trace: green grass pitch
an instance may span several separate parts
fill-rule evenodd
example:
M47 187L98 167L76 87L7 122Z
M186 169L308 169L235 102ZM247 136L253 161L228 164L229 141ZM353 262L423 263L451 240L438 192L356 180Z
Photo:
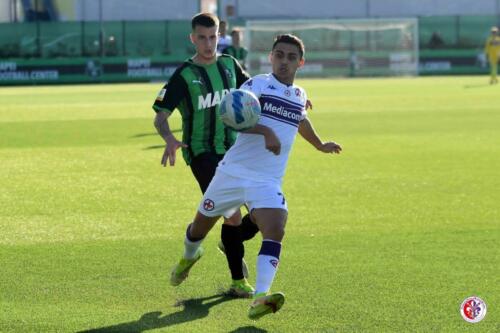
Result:
M182 253L185 227L194 214L201 195L192 175L178 153L178 164L173 169L160 166L163 145L153 126L152 103L162 84L89 85L77 86L9 87L0 88L0 332L373 332L500 332L500 87L486 85L488 77L441 77L337 80L299 80L315 106L309 115L321 137L342 143L344 151L340 156L320 154L299 137L290 158L283 188L289 204L289 216L281 263L273 288L288 295L281 311L255 322L246 319L248 300L220 297L230 278L225 259L216 249L221 227L217 225L204 242L206 253L184 284L176 288L168 286L169 270ZM465 322L458 313L461 302L472 294L481 297L489 307L485 319L476 325ZM262 237L246 242L246 256L255 282L255 260ZM177 112L171 122L179 137L180 118Z

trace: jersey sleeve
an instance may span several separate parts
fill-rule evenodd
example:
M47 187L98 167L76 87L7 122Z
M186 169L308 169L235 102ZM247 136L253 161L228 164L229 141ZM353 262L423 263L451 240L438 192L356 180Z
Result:
M168 82L160 91L153 105L153 109L157 112L173 112L183 99L186 95L188 90L187 85L185 81L180 74L180 71L176 71L172 76Z
M234 66L235 66L236 78L236 87L239 88L241 87L243 83L245 83L249 78L250 80L250 75L245 71L237 60L233 58Z
M300 121L304 120L307 116L306 104L308 99L306 91L303 89L301 89L302 97L302 99L304 107L301 113L301 115L299 121Z
M256 95L259 98L261 94L261 86L260 81L257 76L249 79L241 85L240 89L250 91Z

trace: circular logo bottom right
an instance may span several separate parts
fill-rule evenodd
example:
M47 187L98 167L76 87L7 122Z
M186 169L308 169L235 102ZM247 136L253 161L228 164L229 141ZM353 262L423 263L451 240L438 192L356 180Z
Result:
M474 296L472 296L467 298L463 301L461 305L460 312L464 320L471 323L476 323L482 320L485 316L487 311L487 307L485 302L481 298Z

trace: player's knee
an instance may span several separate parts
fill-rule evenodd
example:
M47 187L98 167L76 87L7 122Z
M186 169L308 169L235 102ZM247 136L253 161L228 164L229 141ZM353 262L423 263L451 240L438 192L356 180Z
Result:
M225 226L226 225L234 226L238 226L241 224L239 223L241 222L232 220L226 219L224 221Z
M239 211L238 211L230 217L228 218L224 218L224 224L234 226L239 226L241 223L241 215Z
M266 228L262 231L263 239L269 239L274 241L281 242L284 237L285 233L285 231L284 226L276 226L273 228Z
M284 226L280 226L276 231L276 236L279 237L279 241L280 241L284 238L285 234L285 230Z

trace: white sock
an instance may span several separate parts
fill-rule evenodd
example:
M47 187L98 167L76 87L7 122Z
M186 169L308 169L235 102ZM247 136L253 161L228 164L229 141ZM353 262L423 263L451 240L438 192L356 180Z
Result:
M263 241L262 246L257 259L257 265L256 288L255 294L263 293L267 293L270 289L274 279L279 263L279 258L281 247L281 243L267 239Z
M184 243L185 247L184 256L185 259L193 259L195 256L196 252L200 246L203 240L203 239L200 240L195 242L191 241L186 237L185 238Z

